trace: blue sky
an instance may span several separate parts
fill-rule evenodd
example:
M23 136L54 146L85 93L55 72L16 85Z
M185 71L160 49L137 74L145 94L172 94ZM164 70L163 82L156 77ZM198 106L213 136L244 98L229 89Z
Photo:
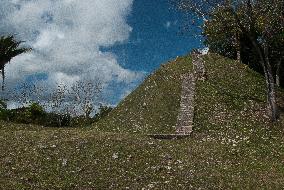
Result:
M17 34L17 38L26 42L26 45L33 48L32 52L16 57L6 68L7 78L6 83L8 88L12 88L23 82L34 82L38 80L46 84L47 94L55 89L58 83L71 85L78 81L100 81L103 85L106 103L115 105L141 83L146 76L158 68L164 62L187 53L193 48L202 47L201 41L192 35L180 35L180 28L184 22L183 14L176 12L167 0L58 0L1 0L0 13L0 34Z
M182 14L177 12L171 5L168 0L135 0L132 9L131 13L128 17L127 21L133 29L128 42L105 49L114 52L118 57L120 63L125 67L132 70L144 71L150 73L159 67L160 64L164 62L187 53L193 48L197 48L202 47L201 39L189 34L187 35L182 35L179 28L182 27L185 18Z
M132 11L127 18L127 22L133 29L128 40L126 42L117 44L111 47L105 48L101 48L102 51L112 51L117 57L118 61L122 67L135 71L140 71L145 73L145 76L155 71L159 66L167 61L186 54L194 48L202 48L203 46L201 42L202 39L194 34L181 34L181 28L183 25L185 17L182 13L176 11L172 6L168 0L157 0L153 1L149 0L135 0L132 7ZM125 88L120 88L126 84L121 83L109 87L113 88L115 93L122 94ZM115 104L121 100L121 96L116 96L112 94L109 100L112 104ZM143 78L142 80L134 81L134 83L126 93L127 94L142 82Z

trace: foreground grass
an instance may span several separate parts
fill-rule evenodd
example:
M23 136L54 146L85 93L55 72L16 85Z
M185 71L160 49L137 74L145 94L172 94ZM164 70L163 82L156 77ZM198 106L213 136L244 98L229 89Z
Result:
M194 132L190 138L179 140L156 140L146 137L143 133L160 130L166 132L171 132L177 115L163 115L168 111L172 114L177 111L165 110L159 110L170 105L144 90L147 86L152 86L154 81L163 86L155 87L149 92L160 92L156 95L164 96L162 88L180 90L172 85L167 85L169 81L162 79L163 83L157 79L159 71L148 79L146 83L119 105L108 120L93 128L79 129L56 129L42 128L35 126L24 126L5 123L0 123L0 141L1 145L0 168L0 189L7 189L169 189L284 189L284 143L283 120L273 125L269 123L265 111L265 91L263 78L258 74L235 62L213 55L206 57L208 74L208 80L204 82L198 82L197 87L195 122ZM145 97L164 104L154 107L155 103L147 103L152 110L143 107L143 103L140 103L144 95L137 92L146 93ZM169 74L181 65L175 64L165 65ZM181 62L182 68L190 69L190 58L180 60L189 62ZM174 98L174 110L179 108ZM158 120L160 111L164 119ZM136 121L142 126L136 129ZM283 96L283 92L279 91L279 97ZM132 112L122 111L129 108ZM134 102L140 105L135 107ZM151 81L153 76L156 80ZM170 92L166 90L165 95Z
M223 135L218 138L202 134L195 134L192 138L180 140L165 141L149 139L145 136L113 133L101 133L96 131L77 129L54 129L30 130L15 128L11 129L7 127L1 127L0 141L1 145L0 170L0 189L7 189L138 189L198 189L221 189L225 188L246 189L264 188L271 189L282 189L284 183L283 154L283 135L276 130L264 130L259 138L263 141L255 144L254 139L235 136L230 137ZM255 133L252 131L247 134Z

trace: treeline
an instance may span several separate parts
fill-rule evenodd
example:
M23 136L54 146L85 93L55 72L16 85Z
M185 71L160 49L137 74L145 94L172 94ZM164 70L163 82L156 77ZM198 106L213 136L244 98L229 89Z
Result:
M112 108L101 103L102 86L99 81L89 81L86 80L82 81L78 81L71 85L59 84L52 90L46 85L44 81L40 83L32 82L19 84L14 90L2 92L2 97L0 103L0 120L19 123L40 125L46 127L80 127L88 126L108 115ZM8 110L6 101L17 106L17 108ZM5 101L5 96L10 98Z
M23 124L31 124L38 125L44 127L87 127L97 122L105 117L109 114L112 109L111 107L101 105L95 115L87 117L83 115L79 115L75 116L67 112L55 113L57 112L47 112L41 104L37 103L31 103L30 105L23 107L12 109L7 109L7 105L4 101L0 101L0 120L8 122Z
M99 98L102 92L102 86L98 80L94 81L82 80L76 82L71 85L59 84L53 90L46 84L33 81L26 83L18 84L14 89L10 87L10 91L5 89L5 66L16 56L32 51L32 49L23 46L23 41L19 41L12 35L0 36L0 71L2 75L2 91L0 95L0 120L19 123L41 125L47 127L74 127L87 126L99 120L108 115L112 108L99 102ZM7 109L7 101L17 105L18 108L12 109Z
M264 74L266 82L267 102L268 114L272 121L277 121L280 116L279 108L277 104L276 91L276 86L284 86L283 81L284 81L283 66L284 62L283 58L284 54L284 0L275 0L271 1L265 0L216 0L212 1L194 0L172 0L177 9L187 14L192 20L187 22L194 27L202 28L205 39L205 44L209 47L209 51L223 55L232 58L236 59L248 65L253 69Z
M284 10L284 1L272 1L274 2L257 0L250 5L245 1L236 5L234 8L238 16L239 22L243 24L247 29L242 31L235 19L235 15L229 12L230 6L220 6L213 9L208 20L205 22L204 27L205 44L209 47L211 52L217 53L227 57L235 59L240 61L256 71L264 74L263 68L261 64L260 56L250 38L255 39L252 41L258 41L260 46L267 46L267 52L263 50L262 54L267 53L269 61L271 65L275 85L284 87ZM252 13L247 12L251 8Z
M108 115L112 108L101 103L101 97L102 88L99 82L93 81L78 81L70 86L62 84L58 84L56 88L48 90L48 87L44 85L44 81L41 85L33 82L19 84L16 88L11 91L2 92L2 97L0 101L0 120L18 123L40 125L46 127L84 127L96 122ZM17 107L13 109L8 109L7 102ZM8 96L8 100L4 98Z

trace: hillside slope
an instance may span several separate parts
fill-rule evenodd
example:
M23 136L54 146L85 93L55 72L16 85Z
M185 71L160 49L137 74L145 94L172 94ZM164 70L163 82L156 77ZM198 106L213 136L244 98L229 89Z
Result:
M108 117L98 123L97 127L101 130L116 132L158 133L166 133L173 132L177 118L180 101L181 84L182 82L181 75L191 71L192 67L190 55L176 59L177 60L166 63L162 67L148 77L143 84L142 84L133 92L128 96L112 111Z
M196 131L200 132L219 131L225 128L229 130L238 128L240 129L247 128L252 128L255 130L261 130L266 129L275 125L280 125L281 121L273 125L271 124L266 112L266 87L264 77L258 73L250 69L245 65L229 59L227 59L217 55L204 56L208 79L204 82L198 82L197 85L195 123L196 121ZM279 89L279 104L283 107L283 90Z
M266 94L264 78L259 74L246 67L246 66L235 61L212 54L204 57L208 78L206 82L199 82L197 85L195 122L196 131L202 130L206 131L213 128L217 130L221 127L231 125L229 126L237 125L241 126L245 125L256 126L270 126L265 111ZM96 127L102 130L116 132L161 133L171 133L175 131L174 127L176 123L180 104L181 82L180 75L192 71L191 56L185 56L164 65L154 73L147 78L143 83L114 109L108 117L98 123Z

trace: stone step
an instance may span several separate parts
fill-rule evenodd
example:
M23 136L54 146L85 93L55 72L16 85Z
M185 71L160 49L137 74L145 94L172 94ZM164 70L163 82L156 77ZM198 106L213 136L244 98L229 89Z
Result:
M180 104L180 108L179 113L177 119L176 129L176 133L181 134L188 134L192 133L194 121L193 123L194 113L194 104L196 80L201 80L206 77L205 76L205 69L204 62L200 56L198 55L193 55L194 57L192 62L193 64L193 72L191 73L187 73L181 76L182 82L182 87Z
M181 98L179 116L178 114L177 122L176 133L181 134L189 134L192 132L193 116L194 110L194 106L192 106L194 101L195 87L195 82L194 77L192 73L189 73L182 76L183 79L182 88Z

